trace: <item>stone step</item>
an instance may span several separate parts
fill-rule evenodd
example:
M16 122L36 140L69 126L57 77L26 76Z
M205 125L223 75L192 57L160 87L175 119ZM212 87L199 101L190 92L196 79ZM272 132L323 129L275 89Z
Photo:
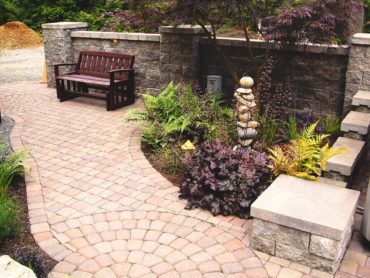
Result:
M357 92L352 99L352 105L357 107L362 106L363 106L370 109L370 91L361 91L361 90Z
M327 172L334 172L344 176L350 176L352 173L358 160L360 157L365 145L365 142L348 138L343 137L339 137L333 146L333 147L337 148L341 148L345 147L347 149L347 153L343 154L339 154L332 157L328 160L327 166L325 170Z
M351 111L344 119L342 122L341 127L341 131L346 132L352 132L365 136L367 135L369 131L370 121L370 114L361 112Z
M348 184L348 183L343 181L337 180L335 180L331 178L321 177L320 176L317 180L317 182L322 183L328 184L339 187L344 188L346 188Z

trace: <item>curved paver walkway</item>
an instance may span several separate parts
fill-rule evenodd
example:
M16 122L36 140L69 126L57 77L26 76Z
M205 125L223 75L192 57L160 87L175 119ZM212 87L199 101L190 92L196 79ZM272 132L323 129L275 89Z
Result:
M64 277L67 273L73 277L210 277L268 277L262 263L248 247L249 243L248 231L251 223L234 217L215 217L203 210L184 210L184 201L178 200L176 188L151 167L141 151L139 137L140 132L133 126L122 121L124 108L113 112L106 112L104 102L81 99L60 103L56 99L54 90L33 82L22 82L0 85L0 100L2 111L10 115L17 122L10 138L14 149L25 147L30 149L31 157L28 162L31 167L31 174L26 178L31 230L38 244L52 257L59 262L49 277Z

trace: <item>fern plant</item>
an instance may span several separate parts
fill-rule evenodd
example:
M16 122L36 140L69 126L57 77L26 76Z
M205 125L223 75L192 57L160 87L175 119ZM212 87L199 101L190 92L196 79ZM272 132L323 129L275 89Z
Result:
M324 134L316 134L315 132L318 122L316 122L307 127L299 134L298 138L291 141L289 144L277 145L269 149L271 162L269 167L276 176L282 173L310 180L316 180L321 175L321 171L326 168L328 159L335 155L345 153L347 152L345 148L336 149L324 143L324 139L330 135Z
M125 120L131 122L146 122L149 126L143 133L142 140L150 149L156 152L169 147L183 140L190 140L197 144L207 140L212 141L221 137L226 138L230 138L236 128L232 127L233 111L230 107L225 107L219 98L209 95L197 96L190 85L175 85L172 81L157 97L150 94L143 94L144 109L131 109L125 116Z

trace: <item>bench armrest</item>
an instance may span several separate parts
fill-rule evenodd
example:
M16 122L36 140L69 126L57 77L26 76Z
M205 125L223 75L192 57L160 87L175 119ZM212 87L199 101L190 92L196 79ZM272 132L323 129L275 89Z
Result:
M75 66L78 64L76 63L58 63L60 64L55 64L53 65L54 69L55 77L58 77L59 75L59 67L62 66Z
M113 85L114 83L115 78L114 77L116 73L118 73L127 72L128 74L129 79L133 79L134 73L134 69L115 69L117 70L113 70L109 71L110 80L110 84Z

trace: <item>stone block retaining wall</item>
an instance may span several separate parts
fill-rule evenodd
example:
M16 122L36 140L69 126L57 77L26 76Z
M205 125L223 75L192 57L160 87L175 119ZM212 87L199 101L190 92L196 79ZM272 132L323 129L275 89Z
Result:
M105 32L98 32L79 31L71 33L73 49L74 49L74 59L77 60L80 51L84 50L110 52L120 52L136 56L134 65L135 71L135 79L137 87L143 92L149 91L153 92L157 92L160 87L160 34L125 33Z
M317 118L330 114L338 116L342 115L348 57L348 46L308 46L304 47L294 47L287 51L279 50L269 52L287 63L287 74L292 77L293 83L295 86L295 91L293 107L298 110L309 110ZM235 87L235 83L233 79L223 67L212 50L206 39L202 39L200 50L202 81L204 83L207 75L223 75L224 92L232 97ZM236 70L240 77L244 74L251 75L252 69L252 63L249 57L244 41L240 39L220 38L218 42L222 50L231 62L231 66ZM255 40L251 42L253 52L255 56L260 57L257 61L257 66L260 67L264 61L266 42Z
M136 55L135 65L137 86L140 91L144 92L149 90L156 93L170 82L200 80L204 86L207 75L221 75L223 79L223 92L231 97L236 84L229 75L206 39L201 28L192 26L180 26L176 28L169 26L160 27L160 34L130 33L102 32L87 32L87 23L60 22L44 24L43 29L45 45L45 54L49 86L54 86L54 74L52 64L59 63L69 63L75 61L79 51L85 49L90 50L120 52ZM288 67L288 72L292 77L296 86L296 93L293 100L293 107L299 110L310 110L316 118L330 114L340 116L347 110L352 95L355 89L361 88L368 83L368 65L369 51L354 39L351 49L347 46L299 45L286 50L274 50L273 52L285 60L292 62ZM233 38L219 38L218 43L231 62L231 66L235 69L239 76L251 73L251 62L248 56L248 51L243 39ZM251 45L255 54L260 57L258 64L261 65L267 45L264 41L252 40Z
M348 67L347 75L346 77L347 81L346 85L344 107L344 111L348 113L351 109L352 97L360 90L369 91L370 85L370 34L358 33L353 36L352 40L352 44L349 55L350 57Z

